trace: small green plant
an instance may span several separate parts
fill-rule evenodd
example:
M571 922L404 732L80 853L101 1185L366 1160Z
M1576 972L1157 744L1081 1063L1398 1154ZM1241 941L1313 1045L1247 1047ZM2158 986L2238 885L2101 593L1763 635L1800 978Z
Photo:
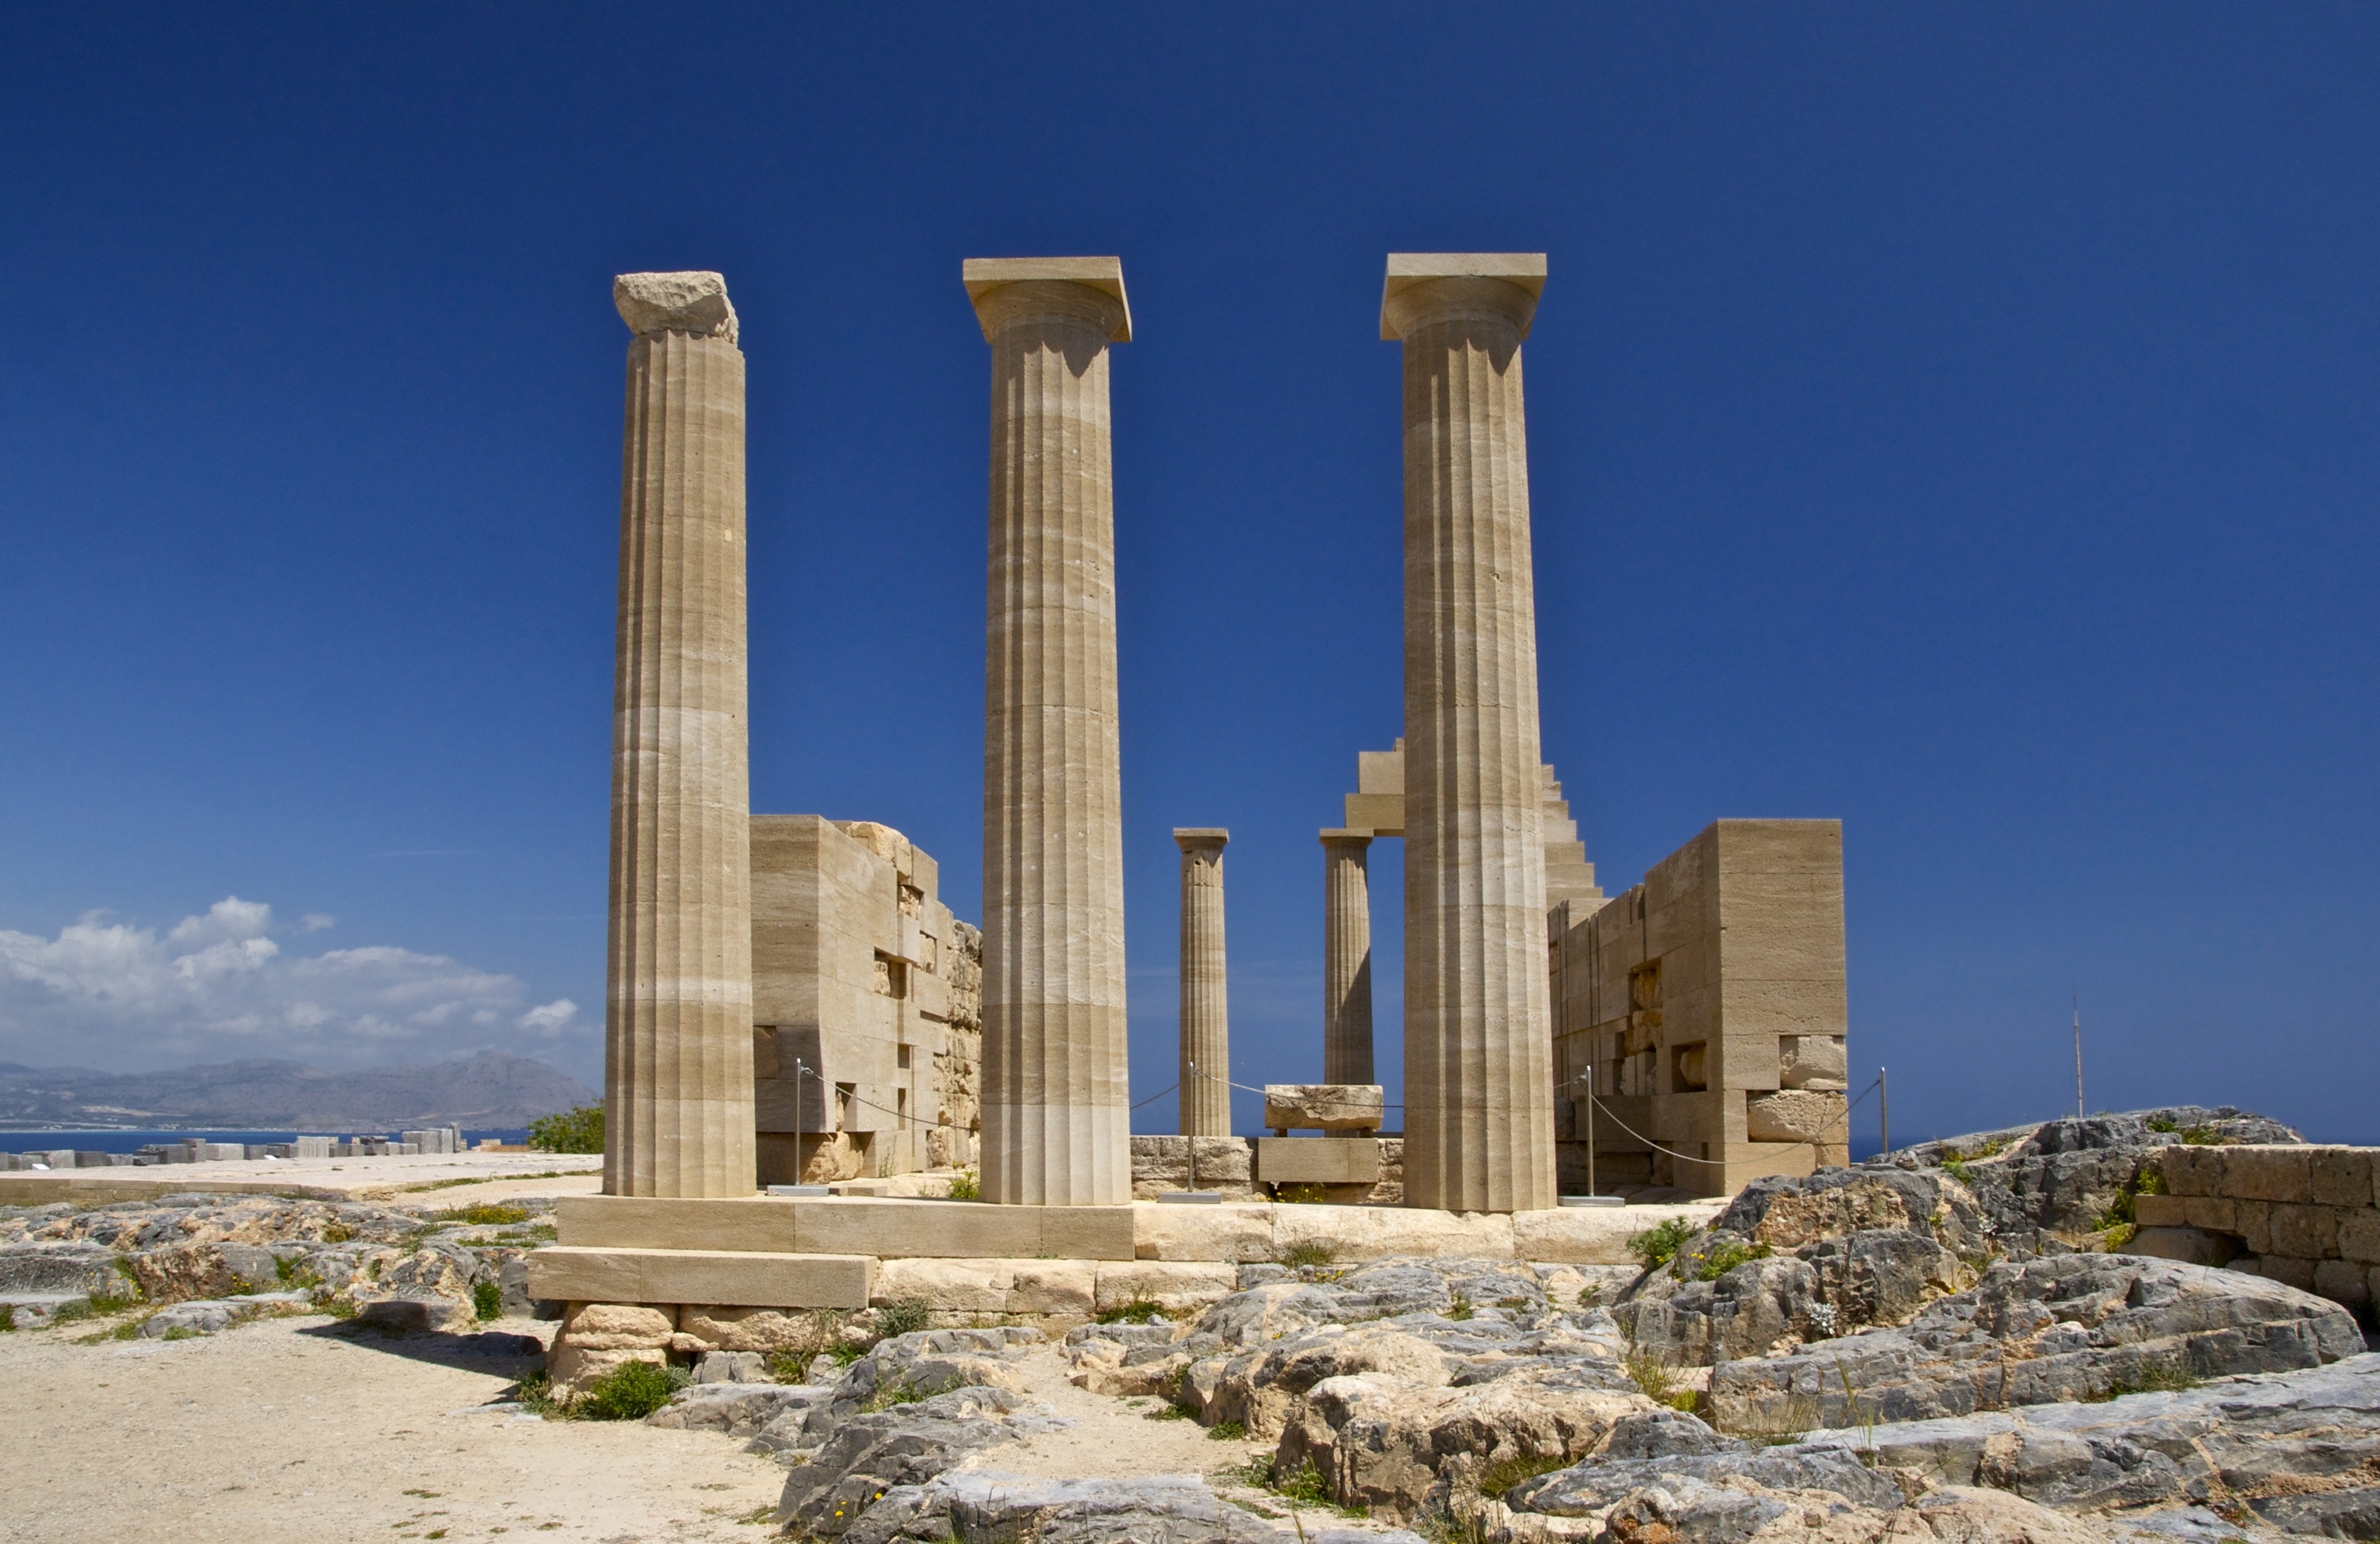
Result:
M1483 1498L1500 1501L1508 1491L1525 1481L1568 1466L1571 1461L1565 1454L1524 1454L1490 1465L1480 1473L1476 1488Z
M524 1208L499 1203L483 1202L440 1211L432 1215L432 1222L456 1222L478 1226L495 1226L523 1223L528 1222L532 1214Z
M644 1361L628 1361L596 1380L570 1408L573 1416L592 1420L640 1420L662 1408L688 1380L685 1372Z
M1241 1441L1246 1438L1246 1430L1244 1423L1236 1421L1222 1421L1208 1429L1207 1434L1210 1441Z
M1627 1240L1626 1246L1645 1270L1655 1270L1670 1261L1697 1230L1683 1218L1672 1218L1651 1229L1636 1234Z
M1146 1412L1145 1418L1155 1421L1184 1420L1190 1418L1188 1412L1176 1404L1168 1404Z
M2178 1134L2180 1129L2179 1123L2169 1116L2164 1115L2156 1115L2149 1118L2145 1124L2148 1130L2162 1134Z
M1715 1282L1737 1267L1755 1259L1768 1258L1772 1251L1767 1244L1747 1245L1728 1240L1703 1253L1690 1258L1694 1266L1694 1278L1705 1282Z
M1624 1370L1645 1395L1659 1404L1670 1404L1679 1391L1679 1383L1674 1369L1658 1355L1645 1350L1632 1350L1624 1361Z
M472 1295L476 1318L483 1322L503 1317L502 1290L497 1282L482 1281L473 1284Z
M1330 1265L1336 1260L1335 1247L1326 1241L1318 1239L1302 1239L1291 1243L1277 1258L1278 1263L1293 1269Z
M182 1341L200 1338L200 1331L187 1326L176 1325L167 1328L160 1338L167 1342Z
M17 1328L14 1305L0 1305L0 1332L14 1332Z
M2163 1392L2182 1392L2199 1387L2204 1380L2190 1371L2179 1359L2160 1358L2143 1362L2128 1376L2114 1380L2104 1391L2083 1397L2084 1403L2105 1403L2129 1394Z
M1273 1198L1279 1202L1293 1204L1325 1204L1326 1192L1320 1184L1284 1184L1274 1186Z
M1963 1158L1954 1149L1945 1158L1942 1168L1962 1185L1973 1185L1973 1175Z
M1524 1310L1529 1307L1529 1300L1525 1296L1512 1295L1498 1299L1496 1306L1500 1308L1508 1310Z
M604 1151L604 1109L600 1103L578 1106L567 1112L546 1115L532 1121L528 1129L528 1146L533 1150L555 1153L601 1154Z
M862 1413L873 1413L898 1406L921 1403L958 1386L955 1382L936 1389L910 1383L905 1379L897 1380L880 1385L861 1405Z
M351 1241L357 1236L354 1228L346 1222L334 1221L324 1225L320 1233L321 1241L327 1244L336 1244Z
M947 1198L957 1201L979 1201L981 1198L980 1179L977 1170L971 1167L962 1171L951 1180Z
M313 1295L314 1307L317 1310L327 1314L335 1319L351 1320L358 1317L359 1310L350 1296L334 1291L326 1286L316 1286Z
M1598 1306L1603 1290L1603 1283L1593 1283L1588 1284L1580 1291L1577 1300L1579 1307L1591 1308Z
M1267 1487L1290 1501L1314 1505L1330 1505L1333 1500L1326 1479L1310 1458L1297 1471L1286 1477L1270 1476Z
M1449 1306L1445 1317L1451 1320L1469 1320L1475 1317L1475 1309L1467 1293L1458 1289L1451 1294Z
M1136 1294L1130 1301L1100 1311L1097 1317L1097 1322L1103 1324L1125 1323L1145 1325L1163 1319L1167 1317L1164 1310L1158 1303L1143 1295Z
M931 1307L926 1299L913 1297L894 1300L875 1310L875 1331L880 1339L887 1339L925 1330L930 1326Z
M2005 1149L2007 1143L2004 1137L1995 1137L1986 1139L1978 1149L1974 1156L1980 1158L1989 1158L1997 1156Z
M2180 1134L2184 1145L2200 1146L2216 1146L2230 1145L2230 1139L2213 1127L2202 1125L2185 1128Z
M547 1373L541 1370L525 1376L510 1393L511 1399L531 1413L547 1419L571 1418L573 1402L569 1397L555 1391Z

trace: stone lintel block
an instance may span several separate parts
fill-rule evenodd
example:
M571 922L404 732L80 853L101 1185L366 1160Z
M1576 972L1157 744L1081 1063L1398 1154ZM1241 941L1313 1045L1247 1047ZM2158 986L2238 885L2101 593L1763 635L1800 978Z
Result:
M1403 334L1402 321L1391 316L1401 297L1421 286L1442 280L1480 281L1509 286L1518 293L1504 305L1514 317L1520 335L1525 339L1547 277L1547 261L1544 253L1390 253L1387 258L1380 321L1382 341L1398 341Z
M1536 1263L1576 1265L1621 1265L1633 1263L1626 1241L1635 1234L1678 1217L1694 1227L1706 1226L1716 1213L1716 1202L1656 1207L1565 1208L1521 1211L1512 1214L1514 1252L1519 1258Z
M2362 1265L2334 1259L2325 1259L2315 1262L2313 1291L2318 1295L2353 1309L2361 1309L2372 1303L2367 1269Z
M1133 1204L1136 1257L1145 1261L1246 1263L1274 1259L1269 1204L1227 1202L1211 1206L1170 1205L1150 1201Z
M1841 822L1837 820L1787 819L1721 819L1706 829L1713 839L1730 881L1740 873L1803 871L1833 874L1840 880L1841 866Z
M921 1300L937 1311L960 1313L1088 1316L1093 1312L1099 1263L1091 1260L1005 1259L908 1258L885 1261L879 1269L872 1301L879 1307L907 1299Z
M2346 1259L2369 1265L2380 1264L2380 1212L2368 1209L2342 1212L2338 1233L2338 1253Z
M2334 1209L2305 1204L2275 1203L2268 1221L2274 1253L2315 1260L2338 1255L2338 1214Z
M2316 1203L2338 1207L2367 1207L2373 1204L2374 1181L2372 1149L2348 1147L2319 1147L2309 1149L2311 1199Z
M1383 1125L1384 1090L1381 1085L1324 1084L1289 1085L1265 1085L1265 1125L1278 1130L1377 1131Z
M1075 285L1112 298L1116 307L1109 334L1111 342L1132 341L1131 319L1119 257L970 258L963 261L963 284L981 317L985 301L997 289L1012 284ZM991 337L991 328L987 318L985 331L987 341Z
M1346 795L1343 801L1345 830L1362 832L1376 836L1402 836L1404 821L1404 797L1402 794L1359 794Z
M599 1196L561 1198L556 1206L560 1239L573 1246L851 1255L890 1258L968 1256L999 1258L1133 1258L1133 1214L1126 1207L1041 1207L851 1197L656 1199ZM686 1297L676 1301L726 1301Z
M801 1247L824 1252L864 1252L885 1258L965 1256L1011 1258L1124 1259L1134 1258L1134 1215L1130 1207L1000 1205L974 1202L834 1198L799 1200Z
M868 1257L554 1246L534 1251L528 1258L529 1295L560 1301L665 1305L689 1303L754 1307L861 1308L868 1305L876 1261Z
M1267 1137L1256 1139L1256 1178L1265 1184L1375 1184L1381 1168L1378 1139L1371 1137Z
M1300 1242L1327 1242L1341 1261L1387 1258L1403 1256L1471 1257L1500 1260L1515 1258L1512 1214L1458 1212L1425 1208L1281 1204L1271 1208L1272 1249L1265 1258L1276 1258Z
M1098 1263L1095 1307L1099 1312L1124 1307L1137 1301L1149 1301L1167 1310L1198 1308L1220 1300L1237 1290L1237 1265L1220 1262L1172 1262L1138 1260Z
M2225 1181L2218 1189L2239 1198L2275 1202L2303 1203L2311 1199L2311 1153L2304 1146L2264 1145L2206 1149L2220 1155Z
M2137 1197L2134 1203L2136 1220L2141 1229L2186 1227L2192 1225L2190 1212L2191 1198L2167 1195L2143 1194Z

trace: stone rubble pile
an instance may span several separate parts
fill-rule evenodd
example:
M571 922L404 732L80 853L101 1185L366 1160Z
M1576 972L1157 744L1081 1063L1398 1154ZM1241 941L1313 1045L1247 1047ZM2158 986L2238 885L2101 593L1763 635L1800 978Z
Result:
M476 1224L439 1217L445 1202L414 1206L191 1192L89 1208L67 1203L0 1208L0 1302L20 1329L41 1328L58 1316L128 1307L151 1309L140 1333L156 1338L176 1331L209 1333L264 1312L312 1310L348 1314L389 1330L468 1332L490 1307L505 1317L532 1317L541 1310L527 1295L527 1254L551 1234L550 1201L509 1202L526 1220Z

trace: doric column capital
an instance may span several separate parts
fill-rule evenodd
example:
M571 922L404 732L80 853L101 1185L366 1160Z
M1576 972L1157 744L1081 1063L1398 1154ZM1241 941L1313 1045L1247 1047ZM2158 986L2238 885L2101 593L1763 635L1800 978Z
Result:
M613 298L622 320L639 337L672 332L696 336L719 336L735 345L738 339L738 322L721 274L705 271L625 274L615 277Z
M1399 342L1416 329L1432 322L1459 318L1490 319L1512 326L1517 340L1527 337L1548 270L1544 253L1392 253L1388 256L1380 317L1381 339Z
M1114 257L967 259L963 262L963 280L988 343L1004 327L1038 318L1059 317L1092 324L1110 342L1131 342L1131 319L1119 259Z
M1364 852L1374 839L1375 833L1367 829L1338 828L1322 828L1319 833L1319 841L1326 850L1338 849L1351 849L1358 853Z
M1185 856L1205 854L1219 855L1228 844L1229 833L1227 828L1176 828L1172 833L1177 845Z

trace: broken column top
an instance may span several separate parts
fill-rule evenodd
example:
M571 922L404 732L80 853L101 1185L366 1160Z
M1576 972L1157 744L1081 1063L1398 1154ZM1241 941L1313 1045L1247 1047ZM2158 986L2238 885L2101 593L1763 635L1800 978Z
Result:
M625 274L615 277L613 294L619 314L634 334L642 337L673 331L695 336L721 336L733 345L738 338L738 322L721 274L705 271Z
M1443 280L1471 281L1463 286L1478 303L1477 309L1493 310L1511 318L1525 339L1547 276L1547 259L1544 253L1390 253L1387 258L1379 333L1383 341L1398 341L1415 322L1413 300L1400 306L1400 298L1418 286Z
M1100 308L1110 342L1129 342L1132 338L1130 310L1123 285L1120 257L969 258L963 261L963 281L989 342L995 326L994 313L987 311L987 303L998 290L1012 285L1072 285L1108 298L1113 303Z

